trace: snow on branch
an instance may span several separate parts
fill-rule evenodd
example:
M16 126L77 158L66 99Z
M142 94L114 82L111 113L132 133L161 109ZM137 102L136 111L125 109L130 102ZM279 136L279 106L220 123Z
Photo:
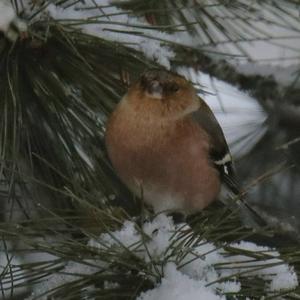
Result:
M105 272L119 274L113 259L110 264L106 258L113 253L117 253L124 259L124 265L131 264L126 261L126 255L135 256L140 262L144 262L146 269L140 268L137 275L147 277L152 274L153 287L139 294L136 300L150 300L167 299L178 300L195 299L222 300L226 299L226 295L235 295L244 296L243 285L247 282L258 279L263 290L256 292L265 295L273 296L284 291L288 293L298 286L298 279L294 268L282 260L279 253L274 249L245 241L234 243L215 244L203 238L187 238L191 229L187 223L174 224L173 219L161 213L151 221L146 221L140 229L134 221L125 221L121 229L101 234L98 238L91 239L88 244L89 251L94 253L98 252L105 261L86 259L86 264L94 265L100 267L95 269L79 263L69 263L61 274L54 274L48 279L34 286L33 296L27 299L34 299L43 293L44 297L39 299L47 299L47 291L50 292L60 286L76 279L76 274L85 274L84 278L102 268ZM105 281L102 289L112 290L120 288L118 282L112 281Z
M9 40L14 41L18 38L19 34L25 33L27 29L27 25L26 22L17 17L16 13L10 2L6 0L0 0L0 29Z

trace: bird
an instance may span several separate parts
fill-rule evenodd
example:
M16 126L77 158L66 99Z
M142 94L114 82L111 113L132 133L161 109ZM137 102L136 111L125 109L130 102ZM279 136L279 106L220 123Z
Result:
M240 189L236 181L232 158L222 129L210 108L203 99L198 96L197 91L192 84L182 76L170 71L159 69L149 69L142 74L138 80L131 85L106 122L105 143L108 155L114 169L121 180L136 196L140 197L157 212L169 210L177 211L187 214L193 214L202 210L219 198L222 185L233 195L239 195ZM256 213L248 205L239 199L237 202L241 208L251 215Z

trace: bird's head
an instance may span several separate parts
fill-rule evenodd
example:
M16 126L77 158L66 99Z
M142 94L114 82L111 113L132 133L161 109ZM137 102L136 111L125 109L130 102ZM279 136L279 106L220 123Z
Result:
M143 109L150 114L152 112L157 115L167 117L178 116L188 110L195 110L199 107L199 103L196 91L190 82L187 81L184 77L174 73L163 70L155 69L150 69L142 74L138 81L131 86L128 92L127 97L128 101L138 108Z
M150 98L161 100L165 100L169 97L175 98L184 90L182 89L187 87L187 81L182 77L173 73L162 70L154 69L149 70L142 74L139 81L140 89Z

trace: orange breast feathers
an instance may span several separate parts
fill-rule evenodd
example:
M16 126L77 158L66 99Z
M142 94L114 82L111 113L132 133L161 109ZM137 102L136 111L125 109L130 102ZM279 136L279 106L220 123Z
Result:
M220 190L220 176L209 156L210 139L207 133L190 115L201 108L201 104L193 87L183 77L164 71L152 70L147 72L132 86L113 112L107 123L105 140L109 156L113 166L121 179L137 196L143 195L144 200L158 211L169 209L179 210L188 213L201 210L217 198Z

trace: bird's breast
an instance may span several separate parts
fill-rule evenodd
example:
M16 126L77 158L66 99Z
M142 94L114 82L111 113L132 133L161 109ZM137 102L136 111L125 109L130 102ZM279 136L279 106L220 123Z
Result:
M125 184L136 194L143 194L145 201L153 205L156 210L169 209L183 209L189 211L201 210L216 198L220 188L219 174L211 164L208 156L209 142L207 134L189 118L181 120L166 122L135 118L135 116L115 113L110 119L107 126L106 143L109 156L116 171Z

